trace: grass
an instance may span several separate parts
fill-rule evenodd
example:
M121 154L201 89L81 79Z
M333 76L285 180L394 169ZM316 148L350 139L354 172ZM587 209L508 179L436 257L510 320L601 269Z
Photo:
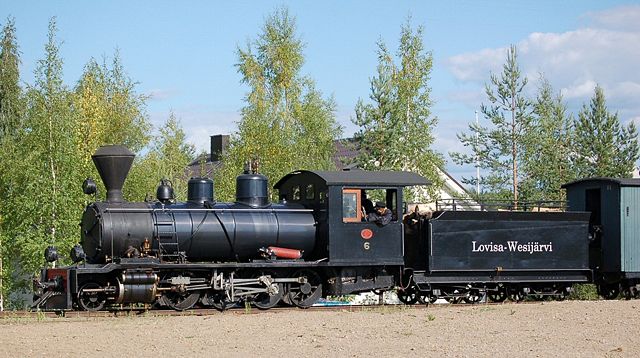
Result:
M598 300L599 298L596 285L592 284L576 284L573 285L571 294L569 295L569 299L574 300Z

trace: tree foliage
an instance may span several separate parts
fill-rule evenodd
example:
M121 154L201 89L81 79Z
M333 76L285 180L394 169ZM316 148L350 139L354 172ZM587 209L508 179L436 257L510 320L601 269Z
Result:
M533 102L533 116L529 127L525 149L524 161L522 171L525 175L521 187L522 195L528 200L547 200L562 201L565 197L561 185L570 182L576 178L573 162L574 138L573 121L560 94L554 95L552 86L546 78L541 77L541 84L536 98Z
M78 221L85 204L89 199L81 193L80 184L86 176L98 176L90 158L99 145L124 143L136 151L147 145L150 126L145 111L145 97L136 93L135 85L124 72L117 52L110 67L105 62L100 66L93 60L89 61L81 78L72 91L63 83L63 61L60 55L60 44L56 37L57 30L55 18L50 21L48 37L43 57L37 64L34 83L23 92L19 85L18 57L17 45L13 20L5 26L0 51L0 101L3 133L0 154L3 164L0 170L0 191L4 200L0 203L0 236L5 244L0 251L4 263L4 289L15 292L28 287L31 275L43 265L42 252L47 245L55 245L64 259L70 247L79 241Z
M574 148L576 160L576 169L579 177L603 176L608 177L629 177L635 166L636 161L640 158L637 130L634 123L630 122L627 126L622 126L616 113L612 114L608 110L603 89L597 85L589 105L584 104L575 123L576 138Z
M82 208L78 205L77 182L74 167L76 157L73 133L75 118L71 108L71 102L68 89L64 85L62 79L62 60L59 54L59 44L56 39L57 26L53 18L49 25L48 41L45 47L45 57L39 61L35 73L35 84L28 88L26 96L26 114L22 130L16 138L16 149L14 153L19 160L13 160L11 175L7 187L8 191L7 210L11 212L3 223L12 239L12 256L18 261L25 272L34 272L42 263L42 251L48 245L55 245L67 248L77 241L77 220Z
M490 103L481 105L481 111L484 117L491 122L490 128L474 123L469 125L469 133L458 133L458 138L464 146L469 148L472 154L458 153L450 153L453 160L458 164L476 164L487 173L481 180L483 191L501 199L512 199L517 205L519 186L519 182L524 175L519 170L525 157L528 130L531 124L531 101L525 96L524 89L528 82L527 78L522 75L517 59L517 52L516 47L512 45L507 52L507 57L500 77L492 73L490 79L490 84L485 84L485 91ZM463 178L463 182L469 184L476 184L476 178Z
M16 135L20 127L20 122L22 118L24 105L22 95L22 89L19 82L20 81L19 68L20 63L19 50L17 42L15 22L13 18L8 18L2 30L2 37L0 40L0 140L13 137Z
M186 142L186 135L173 111L152 141L153 145L145 155L137 158L127 181L127 191L125 195L128 200L140 201L149 196L153 197L155 189L161 179L168 179L173 186L177 201L185 201L187 196L187 185L188 179L185 169L195 158L195 150L194 146ZM154 172L157 176L149 175Z
M414 30L408 20L401 30L400 43L395 57L383 42L378 40L378 58L377 75L370 80L371 88L370 103L359 100L355 108L356 115L352 122L360 127L355 137L360 149L358 163L366 170L405 170L417 172L431 180L434 184L427 193L423 189L410 192L407 199L424 201L428 195L432 200L442 184L441 172L444 162L442 155L430 148L434 142L433 130L439 120L431 114L432 101L430 95L431 89L429 84L432 67L432 53L425 50L423 42L423 27Z
M231 136L229 149L224 158L221 170L216 173L217 195L225 201L233 198L235 178L242 170L243 164L249 160L258 158L261 164L260 170L272 183L291 171L298 169L329 169L333 167L334 140L342 133L335 120L335 104L332 98L324 98L311 79L301 74L304 57L303 53L304 45L301 39L297 37L295 20L286 9L280 9L267 18L260 34L256 40L237 50L238 60L236 66L244 84L250 87L245 99L246 105L241 109L242 118L238 125L238 132Z
M4 219L10 213L7 209L6 200L8 193L8 186L10 182L11 166L9 165L15 157L15 139L19 132L23 117L24 97L20 82L19 68L20 60L16 34L15 22L13 18L8 18L6 23L3 27L0 42L0 164L0 198L4 198L0 202L0 311L4 309L4 303L7 291L8 272L11 272L12 261L4 259L9 256L8 244L9 238L4 229Z

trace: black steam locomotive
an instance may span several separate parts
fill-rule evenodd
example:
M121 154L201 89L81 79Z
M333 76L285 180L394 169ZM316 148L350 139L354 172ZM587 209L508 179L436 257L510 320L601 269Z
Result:
M403 187L430 184L422 177L410 172L322 171L297 171L284 176L274 187L279 193L280 203L269 203L267 179L250 168L237 178L235 203L219 203L214 200L213 182L206 178L193 178L188 182L188 202L176 203L169 183L162 181L157 190L157 200L150 202L125 202L121 190L135 155L123 146L104 146L92 157L107 191L106 201L92 203L85 208L81 224L81 242L72 249L70 257L76 264L66 267L46 267L35 282L35 307L48 310L100 310L112 307L167 307L178 310L190 309L196 305L221 309L238 302L250 303L261 309L268 309L282 302L304 308L327 296L397 289L400 300L409 304L439 299L477 301L485 295L493 301L520 300L528 295L565 297L574 283L595 282L605 297L617 296L619 290L635 295L640 284L640 255L628 255L640 249L637 238L626 239L624 247L612 243L621 232L607 228L621 222L604 220L606 209L614 206L607 200L597 200L593 186L612 184L602 180L576 182L567 186L572 212L437 211L430 215L404 215ZM391 223L383 226L365 220L365 191L374 192L392 213ZM82 186L86 194L96 193L96 184L88 179ZM55 248L49 247L44 254L49 263L58 259ZM635 210L618 206L621 212L640 218ZM618 253L617 265L610 259Z

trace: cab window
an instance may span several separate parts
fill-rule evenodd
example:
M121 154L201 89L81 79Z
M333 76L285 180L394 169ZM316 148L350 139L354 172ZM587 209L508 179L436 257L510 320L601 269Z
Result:
M306 186L305 193L305 198L308 200L314 200L315 198L314 186L313 184L309 184Z
M343 197L342 206L343 218L343 222L361 222L363 218L362 215L360 190L356 189L343 189Z

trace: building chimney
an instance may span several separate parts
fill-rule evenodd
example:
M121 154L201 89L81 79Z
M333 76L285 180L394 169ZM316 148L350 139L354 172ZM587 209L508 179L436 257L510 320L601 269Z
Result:
M212 162L216 162L221 160L223 156L226 152L229 145L229 135L212 135L211 138L211 156L210 158Z

